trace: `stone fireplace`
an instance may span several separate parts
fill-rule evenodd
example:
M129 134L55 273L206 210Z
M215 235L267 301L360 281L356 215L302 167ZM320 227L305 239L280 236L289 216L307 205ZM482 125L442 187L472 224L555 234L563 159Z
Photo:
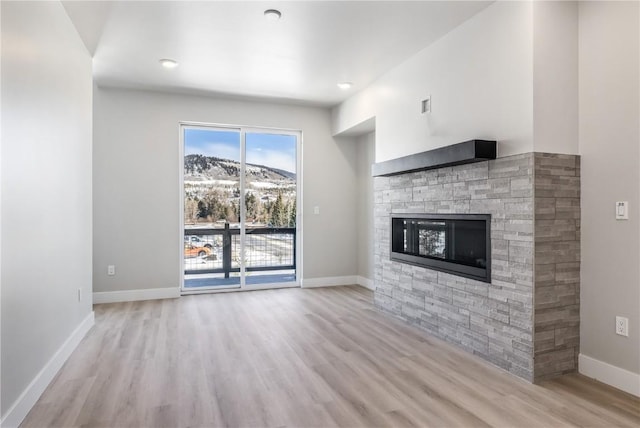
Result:
M469 164L420 170L388 176L376 176L374 180L375 256L374 296L377 307L529 381L534 381L576 371L579 348L580 195L580 169L578 156L540 153L529 153ZM490 215L490 282L486 282L391 259L391 219L395 214L412 214L420 215L449 214Z

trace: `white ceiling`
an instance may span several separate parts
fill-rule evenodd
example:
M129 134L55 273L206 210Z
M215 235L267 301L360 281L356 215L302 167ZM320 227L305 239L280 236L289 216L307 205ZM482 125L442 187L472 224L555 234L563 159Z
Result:
M382 74L428 45L490 4L486 1L275 1L199 1L64 1L64 6L94 59L94 78L99 85L247 97L274 98L294 102L328 106L337 104L366 86ZM264 19L263 11L274 7L282 12L282 20L273 22ZM159 66L159 58L173 58L181 64L177 69L167 70ZM354 81L353 89L342 91L335 86L340 81Z

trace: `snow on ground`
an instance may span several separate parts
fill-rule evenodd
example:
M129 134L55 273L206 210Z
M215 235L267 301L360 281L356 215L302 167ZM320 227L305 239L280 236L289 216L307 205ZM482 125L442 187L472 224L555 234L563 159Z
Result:
M255 188L264 189L271 189L281 187L279 184L271 182L265 182L251 181L250 180L249 185Z
M209 185L213 186L218 185L228 186L239 185L239 181L229 180L185 180L184 183L196 186Z
M245 255L246 267L291 265L293 262L293 242L291 239L283 240L279 237L268 235L248 235L246 238ZM212 255L202 257L184 258L184 270L197 270L222 269L222 250L219 248L213 250ZM232 268L240 267L237 261L240 257L238 248L232 247Z

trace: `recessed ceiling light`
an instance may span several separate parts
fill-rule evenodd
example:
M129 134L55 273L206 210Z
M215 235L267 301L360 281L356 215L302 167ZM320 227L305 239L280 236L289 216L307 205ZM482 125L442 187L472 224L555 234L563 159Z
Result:
M275 9L269 9L264 11L264 15L267 20L272 21L276 21L280 19L282 15L280 11Z
M351 82L341 82L337 84L338 88L339 88L342 90L346 90L350 89L353 85L353 83Z
M177 61L170 59L160 59L159 61L161 65L165 68L170 69L176 68L179 65Z

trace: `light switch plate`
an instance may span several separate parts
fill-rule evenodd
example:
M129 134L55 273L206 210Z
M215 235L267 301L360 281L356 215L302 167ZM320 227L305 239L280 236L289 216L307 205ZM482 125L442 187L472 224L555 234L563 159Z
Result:
M421 101L421 112L422 114L426 114L431 113L431 97L430 95Z
M616 220L628 220L628 201L617 201L616 204L615 210L616 216Z

